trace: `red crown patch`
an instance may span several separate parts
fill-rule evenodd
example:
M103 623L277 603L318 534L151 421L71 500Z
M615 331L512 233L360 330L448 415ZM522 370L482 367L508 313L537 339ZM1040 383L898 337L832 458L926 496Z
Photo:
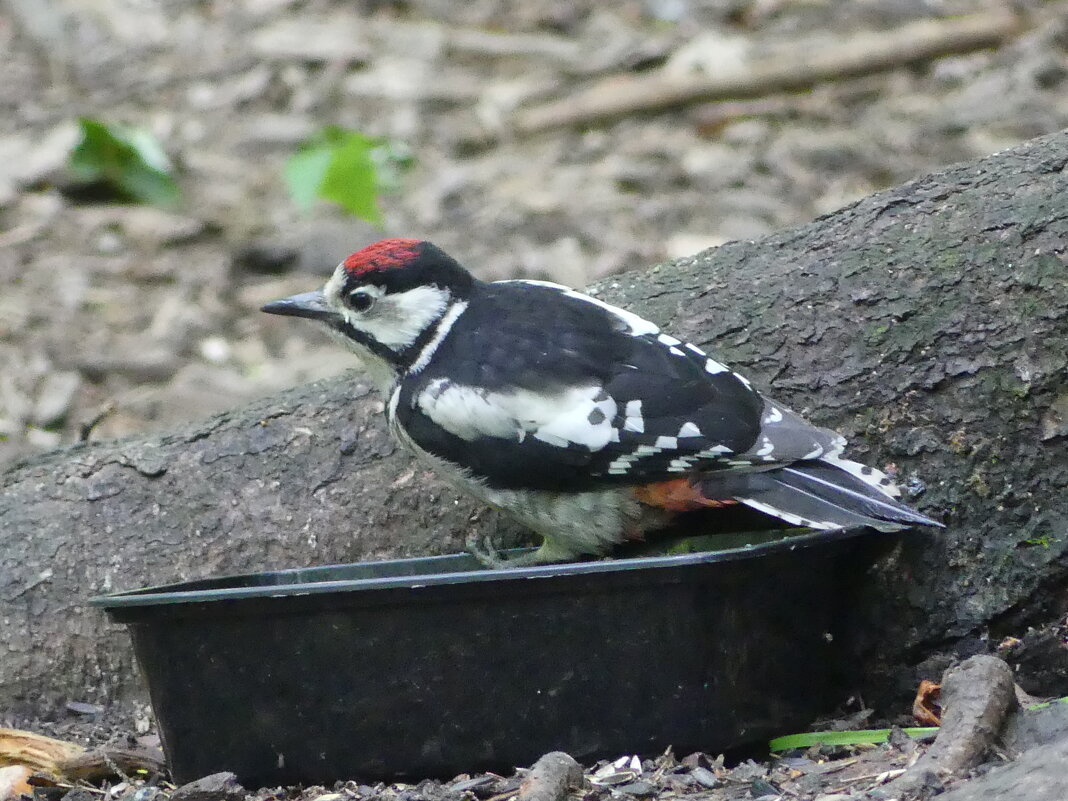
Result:
M419 255L422 240L403 238L391 238L376 242L348 256L342 263L346 271L352 275L359 275L368 271L404 267Z

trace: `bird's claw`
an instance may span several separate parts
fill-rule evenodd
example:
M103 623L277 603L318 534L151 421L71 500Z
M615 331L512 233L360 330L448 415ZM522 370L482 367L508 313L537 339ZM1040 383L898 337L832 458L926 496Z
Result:
M482 566L492 569L501 569L509 566L509 560L501 556L493 544L489 535L470 532L465 539L465 548Z

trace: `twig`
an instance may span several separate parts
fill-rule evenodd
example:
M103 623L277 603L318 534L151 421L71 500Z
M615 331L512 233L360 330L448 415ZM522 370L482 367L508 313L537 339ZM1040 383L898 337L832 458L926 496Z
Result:
M72 781L82 780L94 781L113 776L117 776L128 779L128 774L143 772L155 774L163 774L167 771L162 753L154 749L127 749L110 747L90 750L72 757L58 761L56 767L61 776Z
M1008 9L999 10L951 19L915 22L890 31L855 34L845 41L818 50L809 44L795 49L771 63L756 65L746 73L720 76L701 74L681 78L660 72L643 75L617 75L603 80L568 97L518 112L513 126L519 133L531 133L561 127L607 121L640 112L661 111L703 101L757 96L783 90L800 90L828 80L859 76L897 68L951 54L967 52L999 44L1020 30L1020 19Z
M905 773L906 769L893 769L877 773L865 774L853 777L842 779L840 786L832 788L827 792L834 793L841 792L848 789L849 785L864 781L872 780L876 780L876 785L883 784Z
M520 786L518 794L518 801L563 801L567 798L568 790L580 786L583 778L582 768L571 756L563 752L549 752L537 760Z
M100 424L103 420L114 412L116 408L114 401L108 401L102 405L92 418L82 423L79 427L79 442L87 442L96 426Z

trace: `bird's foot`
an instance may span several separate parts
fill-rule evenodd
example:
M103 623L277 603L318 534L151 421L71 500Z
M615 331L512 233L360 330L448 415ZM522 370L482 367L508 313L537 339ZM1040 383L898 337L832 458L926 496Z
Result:
M511 560L501 556L489 535L470 532L465 539L465 548L482 566L492 569L502 569L511 566Z
M489 535L481 535L471 532L465 540L465 546L468 552L485 567L492 569L517 568L572 561L576 558L577 554L568 549L557 544L553 539L545 538L541 546L536 550L510 557L501 556Z

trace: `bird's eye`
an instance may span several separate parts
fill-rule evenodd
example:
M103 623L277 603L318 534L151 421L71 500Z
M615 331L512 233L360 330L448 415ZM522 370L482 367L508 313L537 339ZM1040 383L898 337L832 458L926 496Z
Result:
M366 311L374 305L375 301L375 296L363 290L354 290L348 296L348 305L354 310L358 312Z

